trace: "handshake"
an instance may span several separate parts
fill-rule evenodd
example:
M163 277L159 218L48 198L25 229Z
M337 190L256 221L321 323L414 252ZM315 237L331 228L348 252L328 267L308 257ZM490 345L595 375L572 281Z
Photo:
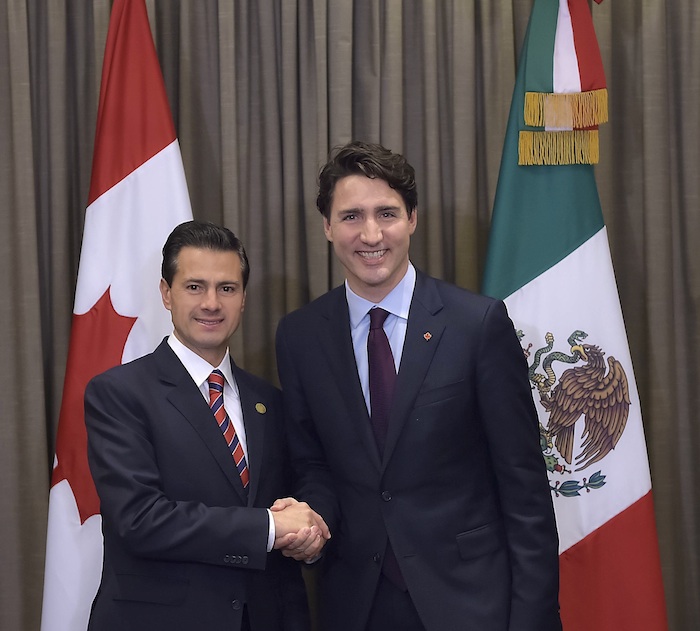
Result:
M320 553L327 540L331 537L329 529L322 517L310 508L306 502L300 502L293 498L289 497L276 500L270 508L272 513L275 526L275 536L274 549L280 549L283 555L299 561L310 561L315 559Z

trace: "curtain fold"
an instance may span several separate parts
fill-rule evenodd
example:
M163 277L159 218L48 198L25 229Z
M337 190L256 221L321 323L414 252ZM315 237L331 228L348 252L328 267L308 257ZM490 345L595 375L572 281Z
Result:
M244 324L231 343L233 358L244 367L275 382L274 335L278 318L342 282L342 272L324 236L315 202L317 173L331 147L356 138L378 142L405 153L417 171L419 190L418 228L412 244L412 260L425 271L474 290L479 288L502 147L518 58L533 0L146 0L181 147L195 217L224 223L242 238L251 261L251 274ZM700 445L700 370L698 364L700 305L700 178L696 177L700 156L700 7L694 0L611 1L591 6L609 86L611 121L600 130L601 159L596 172L641 399L650 460L671 629L692 629L700 618L700 468L694 464ZM0 629L39 629L49 474L61 396L92 151L103 52L111 0L0 0L0 181L5 229L0 233L0 254L8 286L0 310L4 335L0 364L0 515ZM573 294L552 299L583 299Z
M0 364L0 554L3 563L0 572L0 626L9 629L29 628L36 619L34 610L40 593L36 586L41 584L48 504L47 410L45 392L45 360L42 342L42 320L38 306L41 300L41 259L39 252L40 237L34 211L38 201L33 181L35 149L31 116L30 61L27 14L22 6L2 6L0 13L0 130L1 163L0 175L3 209L3 229L0 233L0 264L4 278L4 296L0 308L0 325L4 332Z

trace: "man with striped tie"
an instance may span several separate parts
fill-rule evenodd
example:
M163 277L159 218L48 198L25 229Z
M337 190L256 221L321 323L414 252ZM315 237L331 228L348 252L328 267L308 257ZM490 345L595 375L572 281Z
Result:
M309 624L306 596L298 564L278 551L293 544L318 550L330 535L324 521L305 504L286 497L284 510L269 511L275 500L288 496L290 481L280 393L275 387L237 367L228 352L228 341L241 322L249 273L248 260L241 241L228 229L193 220L176 227L164 245L161 287L163 304L171 313L174 330L153 353L95 377L86 388L85 403L90 467L100 499L104 540L104 563L101 584L93 606L89 628L96 630L187 629L271 631L303 631Z

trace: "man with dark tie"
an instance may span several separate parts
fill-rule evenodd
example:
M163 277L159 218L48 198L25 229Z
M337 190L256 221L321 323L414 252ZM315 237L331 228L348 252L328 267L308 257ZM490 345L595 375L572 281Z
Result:
M417 197L414 171L404 157L377 145L354 142L336 150L321 171L317 202L325 233L346 273L346 283L281 320L277 334L278 369L284 395L292 464L301 481L297 494L324 518L334 535L319 560L321 621L322 631L558 631L558 543L549 485L539 443L538 422L528 382L526 361L503 303L431 278L414 267L409 259L410 238L417 226ZM302 560L316 554L317 550L300 545L284 553Z
M304 631L309 627L307 600L298 562L282 556L279 548L296 543L316 553L329 534L324 521L305 504L286 497L284 510L269 511L275 500L289 495L290 474L280 393L275 387L237 367L228 351L228 339L239 326L244 308L250 267L243 245L231 231L211 224L194 221L175 227L163 249L161 290L163 304L171 313L174 330L153 353L99 375L87 385L85 400L89 463L100 500L104 541L104 563L101 583L92 608L89 629L97 631L149 630Z

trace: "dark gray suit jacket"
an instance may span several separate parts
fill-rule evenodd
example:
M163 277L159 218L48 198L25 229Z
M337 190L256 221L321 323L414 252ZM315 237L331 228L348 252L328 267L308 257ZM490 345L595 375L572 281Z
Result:
M240 392L250 465L249 495L247 499L225 440L203 396L165 340L152 354L99 375L87 385L85 400L89 463L101 503L104 540L104 563L101 584L93 606L89 629L99 631L175 629L239 630L246 606L253 631L307 630L308 613L304 588L298 565L275 551L267 554L268 516L265 508L290 493L290 477L279 390L231 364Z
M553 631L561 629L558 611L558 543L549 486L539 442L538 423L527 376L525 358L503 304L418 273L411 307L383 460L376 447L355 364L344 286L332 291L280 321L277 336L278 366L286 408L292 463L302 480L299 495L324 517L333 534L322 563L321 602L324 631L361 631L371 606L386 545L389 538L415 606L428 631Z

